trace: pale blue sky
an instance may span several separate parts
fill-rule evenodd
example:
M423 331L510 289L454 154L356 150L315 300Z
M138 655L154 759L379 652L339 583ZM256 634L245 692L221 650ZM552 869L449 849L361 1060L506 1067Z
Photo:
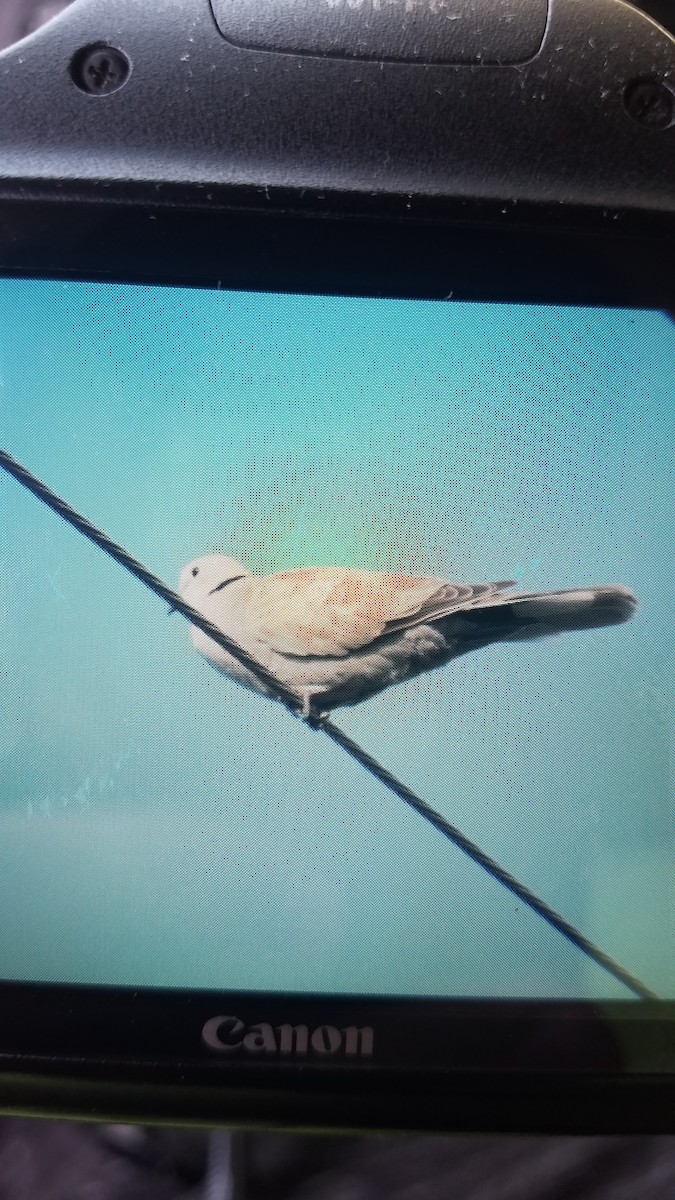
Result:
M674 326L662 314L273 296L4 280L0 282L0 390L2 441L7 450L171 584L191 557L218 548L258 571L328 563L417 571L472 581L513 577L532 589L617 581L635 588L641 607L630 625L540 643L493 647L334 717L342 726L508 868L655 989L675 996L670 858L672 833L667 757L671 577L668 558L671 482L666 448L672 431ZM322 737L216 674L192 651L186 623L13 481L0 477L3 676L0 821L0 975L94 982L441 994L618 996L627 994Z

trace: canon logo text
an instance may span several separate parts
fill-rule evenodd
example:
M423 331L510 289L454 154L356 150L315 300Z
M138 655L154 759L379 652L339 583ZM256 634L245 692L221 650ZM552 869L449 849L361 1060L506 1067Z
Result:
M247 1025L239 1018L232 1015L218 1015L207 1020L202 1029L202 1038L209 1050L226 1055L244 1054L257 1056L298 1057L315 1056L321 1058L338 1057L352 1059L373 1057L374 1031L370 1026L358 1027L353 1025L341 1028L325 1023L312 1029L306 1024L293 1025L289 1023L274 1025L265 1021Z

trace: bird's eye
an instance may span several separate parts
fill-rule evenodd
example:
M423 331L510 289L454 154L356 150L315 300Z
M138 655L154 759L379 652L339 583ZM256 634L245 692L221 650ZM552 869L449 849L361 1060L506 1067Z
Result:
M195 577L199 574L199 569L197 567L193 567L191 572L193 577Z

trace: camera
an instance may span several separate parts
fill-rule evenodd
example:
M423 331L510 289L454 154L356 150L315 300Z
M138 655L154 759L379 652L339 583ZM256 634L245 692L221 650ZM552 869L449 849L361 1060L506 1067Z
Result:
M79 0L52 22L0 54L0 327L3 640L0 932L0 1105L5 1111L312 1128L633 1132L671 1129L675 1069L675 980L668 770L668 438L672 436L675 287L675 17L654 0L165 0L151 12L133 1Z

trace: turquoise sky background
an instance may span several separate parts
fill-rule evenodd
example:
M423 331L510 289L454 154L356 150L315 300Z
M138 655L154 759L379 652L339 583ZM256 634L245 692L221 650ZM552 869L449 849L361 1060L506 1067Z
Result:
M1 280L0 285L0 419L3 447L170 584L195 555L218 548L260 573L297 565L340 564L426 573L469 581L514 577L527 589L618 582L634 588L641 606L629 625L490 649L335 716L341 726L513 873L661 995L675 996L672 799L668 770L672 574L670 568L675 326L663 314L214 293L177 289ZM439 995L623 997L627 993L323 737L215 673L192 649L186 622L1 472L0 977L85 982Z

